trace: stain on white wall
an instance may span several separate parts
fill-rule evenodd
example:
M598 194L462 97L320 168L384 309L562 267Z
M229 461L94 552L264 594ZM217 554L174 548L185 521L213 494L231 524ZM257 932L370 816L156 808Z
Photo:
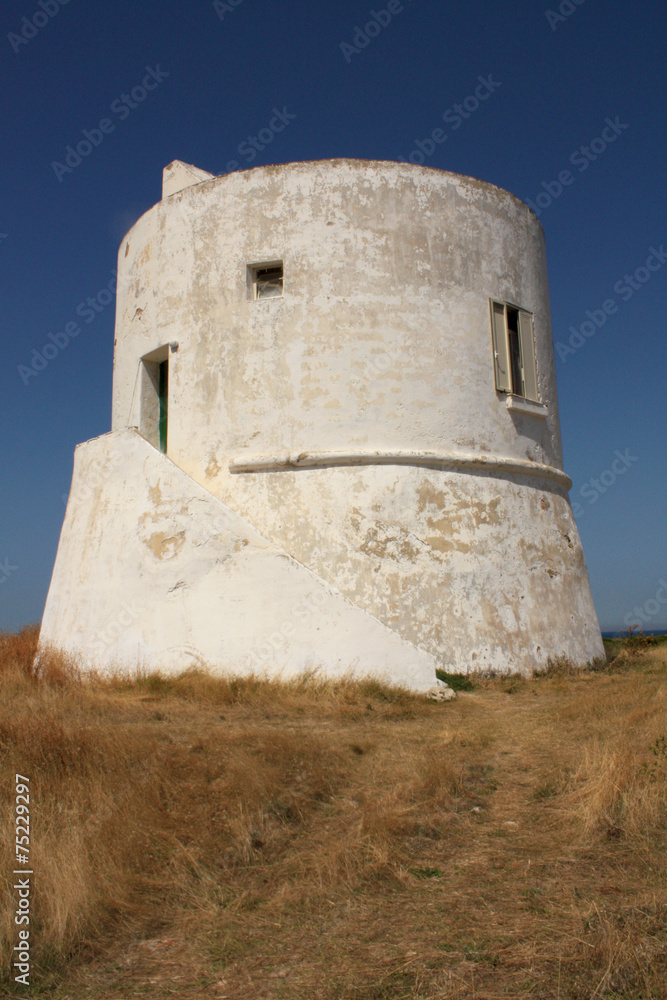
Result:
M137 222L120 246L111 436L102 439L115 455L109 490L142 489L148 473L137 474L136 436L142 433L159 447L156 403L147 396L146 365L156 358L168 361L166 460L154 446L151 476L167 460L270 543L376 625L386 629L429 670L527 672L563 655L582 665L603 654L580 541L568 499L569 478L563 471L543 229L534 214L514 196L487 183L430 168L386 162L336 160L260 167L217 178L177 161L165 170L164 198ZM506 303L532 315L538 401L496 389L490 301ZM147 663L158 665L156 647L146 640L152 618L178 623L183 644L198 647L209 601L223 630L234 622L234 603L194 591L176 616L166 615L163 590L154 585L133 638ZM41 635L55 642L52 602L82 651L92 635L95 601L82 618L81 593L71 581L81 569L60 551ZM251 636L244 641L210 650L210 666L224 671L244 670ZM69 502L77 513L62 538L97 523L90 496L77 497L76 482ZM305 663L300 642L288 640L265 669L296 669ZM258 299L253 276L262 265L282 269L282 288ZM137 533L136 518L124 525L120 511L108 531L127 538ZM258 616L271 601L248 569L247 588L258 587ZM334 659L322 649L322 662L353 663L354 648ZM134 441L133 460L122 461L122 442ZM104 557L88 562L88 573L104 573ZM406 679L395 659L388 659L387 670ZM135 564L127 570L131 587L140 568ZM177 550L179 533L162 541Z

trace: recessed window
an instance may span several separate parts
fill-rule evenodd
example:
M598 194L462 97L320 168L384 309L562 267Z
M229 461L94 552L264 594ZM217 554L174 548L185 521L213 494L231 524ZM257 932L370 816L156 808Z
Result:
M250 297L254 300L282 297L284 285L283 264L281 260L249 266L248 270Z
M158 429L159 445L160 451L166 454L167 450L168 408L168 387L169 361L166 359L158 364Z
M141 366L140 433L152 444L166 455L168 440L169 363L169 347L166 345L143 357Z
M533 326L533 317L531 313L507 303L491 301L491 316L494 356L495 381L497 390L539 402Z

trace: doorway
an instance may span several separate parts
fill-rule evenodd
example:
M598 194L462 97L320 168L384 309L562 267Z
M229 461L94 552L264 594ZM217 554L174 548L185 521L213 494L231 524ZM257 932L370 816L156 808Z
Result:
M165 345L141 358L141 390L139 430L143 437L163 453L167 455L168 445L169 376L169 346Z

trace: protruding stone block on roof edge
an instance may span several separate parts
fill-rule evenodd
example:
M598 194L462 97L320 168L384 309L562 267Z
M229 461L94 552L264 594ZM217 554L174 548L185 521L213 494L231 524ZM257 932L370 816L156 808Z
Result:
M187 164L179 160L173 160L163 171L162 200L180 191L208 180L216 176L193 165Z

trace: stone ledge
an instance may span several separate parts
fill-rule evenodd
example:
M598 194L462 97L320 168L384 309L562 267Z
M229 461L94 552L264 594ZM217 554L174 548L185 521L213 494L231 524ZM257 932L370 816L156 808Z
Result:
M569 490L572 484L571 479L563 471L556 468L527 460L471 453L392 450L370 451L341 451L303 452L296 454L259 455L243 457L230 457L229 468L231 473L274 471L293 468L384 464L438 466L449 469L499 471L539 477L555 481Z
M508 395L506 403L507 409L514 412L530 415L543 419L547 417L548 413L548 408L542 403L514 395Z

